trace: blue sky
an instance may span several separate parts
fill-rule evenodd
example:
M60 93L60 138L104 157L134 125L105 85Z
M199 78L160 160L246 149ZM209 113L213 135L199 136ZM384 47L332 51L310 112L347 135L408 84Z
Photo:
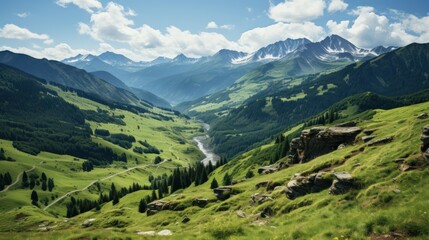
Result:
M24 53L40 58L44 57L59 60L82 53L100 54L105 51L111 51L123 54L135 60L150 60L160 56L173 57L180 53L193 57L211 55L223 48L251 52L270 43L289 38L306 37L313 41L318 41L331 34L338 34L360 47L371 48L380 45L391 45L400 46L415 42L429 42L429 1L423 0L247 0L119 0L114 1L94 0L2 0L0 4L0 50L10 50Z

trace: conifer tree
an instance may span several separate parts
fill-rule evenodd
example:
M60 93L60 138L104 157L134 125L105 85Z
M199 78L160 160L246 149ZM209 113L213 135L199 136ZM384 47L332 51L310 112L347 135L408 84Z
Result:
M213 189L220 187L218 185L218 183L216 179L217 178L213 178L213 180L212 180L210 188Z
M37 192L34 190L33 190L31 194L31 201L33 205L39 205L37 204L38 202L39 201Z
M23 188L27 188L29 186L28 177L27 173L24 171L22 177L22 186Z
M147 201L146 203L145 199L141 199L139 203L138 211L141 213L143 213L147 211Z

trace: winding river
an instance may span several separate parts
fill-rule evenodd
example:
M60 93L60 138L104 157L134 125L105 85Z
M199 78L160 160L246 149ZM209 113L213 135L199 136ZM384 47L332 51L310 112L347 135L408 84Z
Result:
M201 152L205 155L205 158L201 160L202 163L206 165L210 162L214 165L220 160L220 157L216 154L213 151L209 146L209 137L206 133L206 135L198 136L193 138ZM207 133L210 128L210 125L203 123L203 127Z

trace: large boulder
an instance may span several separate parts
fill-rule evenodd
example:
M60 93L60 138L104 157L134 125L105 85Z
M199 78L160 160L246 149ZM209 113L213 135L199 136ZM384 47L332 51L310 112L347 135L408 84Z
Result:
M342 194L348 191L354 187L353 178L350 173L346 172L337 172L339 173L334 173L335 178L336 178L332 183L331 187L329 189L329 193L335 195Z
M427 125L423 127L422 134L420 139L422 142L421 150L422 152L426 152L427 149L429 149L429 125Z
M198 206L202 208L206 206L209 202L209 200L208 199L204 199L198 198L200 199L195 199L192 201L192 205L194 206Z
M148 208L147 212L147 216L150 216L155 214L160 211L167 210L173 210L176 206L178 204L167 201L163 201L159 200L159 201L152 202L148 204L147 208Z
M385 144L389 143L393 141L393 137L391 136L389 137L387 137L372 141L368 143L368 146L376 146Z
M283 162L279 162L271 165L263 166L258 169L258 173L261 174L268 174L273 173L287 167L287 164Z
M228 186L223 186L221 187L220 187L213 189L215 196L220 200L224 200L228 198L229 198L232 193L232 187Z
M249 202L251 205L258 204L258 205L268 201L273 201L273 198L266 194L262 194L256 193L250 197L250 201Z
M287 183L287 187L284 191L286 195L286 197L290 199L294 199L300 196L303 196L307 194L321 191L328 188L332 184L332 180L326 176L329 173L321 172L319 173L314 173L307 176L295 175L292 180Z
M310 129L303 130L299 138L295 138L291 140L290 148L291 150L291 155L293 163L302 163L307 162L312 159L321 155L328 153L337 149L339 145L343 144L345 145L354 143L356 137L363 129L359 127L314 127Z

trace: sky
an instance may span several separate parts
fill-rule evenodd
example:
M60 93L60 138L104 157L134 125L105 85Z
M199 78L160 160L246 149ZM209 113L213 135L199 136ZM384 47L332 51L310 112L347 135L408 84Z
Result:
M136 61L149 61L161 56L171 58L182 53L189 57L210 56L223 49L252 52L271 43L291 38L300 38L305 37L313 41L319 41L331 34L340 35L359 47L372 48L380 45L387 46L402 46L415 42L429 42L429 0L423 0L112 0L1 0L0 5L0 49L27 54L37 58L60 60L80 54L91 54L98 55L106 51L122 54Z

